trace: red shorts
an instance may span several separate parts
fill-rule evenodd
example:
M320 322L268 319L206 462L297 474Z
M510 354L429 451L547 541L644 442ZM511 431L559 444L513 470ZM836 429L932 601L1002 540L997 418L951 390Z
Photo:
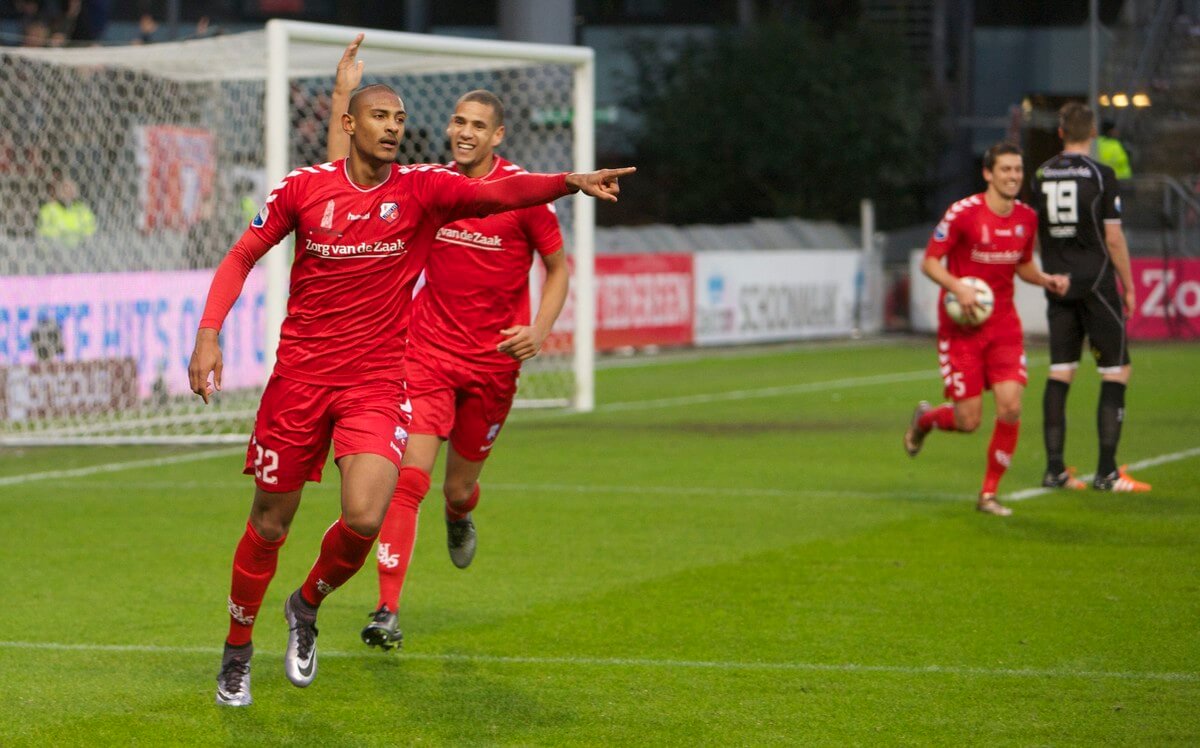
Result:
M1023 386L1027 383L1026 360L1019 320L1014 319L1010 322L1003 320L991 320L982 327L966 333L957 328L938 330L938 360L944 383L944 397L954 401L960 401L981 395L984 389L991 389L996 382L1017 381Z
M517 389L519 370L497 371L482 370L466 362L454 362L410 348L406 360L407 389L413 411L410 432L418 434L435 435L442 439L448 439L459 454L469 460L478 461L486 459L511 408Z
M403 382L381 380L348 387L334 387L305 383L272 374L261 399L253 434L248 447L244 473L255 475L256 484L266 491L283 492L298 490L307 481L320 481L331 440L335 449L335 459L351 454L368 453L386 457L399 467L407 441L408 414L402 408L405 395Z

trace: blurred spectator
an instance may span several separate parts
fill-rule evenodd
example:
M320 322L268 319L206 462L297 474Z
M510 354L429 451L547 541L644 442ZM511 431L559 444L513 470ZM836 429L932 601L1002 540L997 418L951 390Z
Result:
M1129 179L1133 176L1127 151L1123 143L1119 138L1119 132L1114 122L1106 120L1102 123L1101 133L1097 140L1097 160L1113 168L1119 180Z
M38 217L37 233L40 238L65 246L75 246L95 234L96 228L95 216L91 208L79 198L77 185L70 177L60 176L54 186L53 198L41 206Z
M22 46L27 47L44 47L49 45L50 39L50 28L47 22L41 19L36 17L27 21L24 26L22 38Z
M71 4L77 6L76 16L73 29L70 37L72 41L87 44L95 44L102 41L109 22L112 0L73 0Z
M157 30L158 26L152 15L148 13L145 13L140 16L138 25L139 35L133 42L135 44L148 44L154 41L153 37Z
M254 182L248 179L239 179L235 186L235 194L239 196L240 226L242 230L255 218L260 209L260 202Z
M44 313L39 316L37 324L31 331L30 336L31 345L39 362L48 361L61 357L65 351L62 339L62 330L56 319Z

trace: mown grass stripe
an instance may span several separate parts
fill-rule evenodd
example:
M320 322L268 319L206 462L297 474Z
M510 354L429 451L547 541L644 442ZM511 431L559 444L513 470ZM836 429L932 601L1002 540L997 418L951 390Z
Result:
M732 671L766 671L856 673L889 673L905 675L945 675L977 677L1103 679L1184 682L1200 682L1200 672L1101 671L1064 668L993 668L951 665L906 666L902 665L876 665L857 663L756 662L683 660L642 658L544 657L451 653L427 653L407 651L394 656L415 661L462 662L481 664L548 665L602 667L635 667ZM223 650L218 647L184 647L149 645L115 645L42 642L0 641L0 649L71 651L95 653L195 654L217 657ZM370 659L390 656L374 651L349 652L320 650L319 658L348 659ZM277 659L282 657L281 653L257 652L256 656Z

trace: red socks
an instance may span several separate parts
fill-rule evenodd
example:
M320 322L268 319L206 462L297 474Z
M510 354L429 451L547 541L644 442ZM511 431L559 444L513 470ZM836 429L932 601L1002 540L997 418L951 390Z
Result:
M463 519L477 506L480 496L480 485L477 481L472 492L463 506L459 507L455 507L451 505L447 496L445 506L445 514L448 521L455 522Z
M1000 420L996 420L992 437L988 449L987 471L983 482L982 493L996 493L1001 478L1010 464L1017 443L1019 431L1019 423L1007 423Z
M936 429L946 431L957 431L955 424L955 413L953 404L945 403L924 413L918 420L918 427L926 432Z
M227 641L230 645L241 646L251 642L253 626L268 586L276 571L279 549L284 543L286 536L274 541L269 541L262 538L248 521L245 530L234 553L231 589L228 601L230 625Z
M325 597L348 580L361 568L374 542L374 537L359 535L346 524L342 516L330 526L323 538L320 553L300 591L304 601L315 607L319 606Z
M431 484L431 479L428 473L417 467L407 466L401 468L397 485L382 525L378 540L377 563L379 583L379 599L377 607L386 606L393 612L397 611L400 597L416 539L419 507Z

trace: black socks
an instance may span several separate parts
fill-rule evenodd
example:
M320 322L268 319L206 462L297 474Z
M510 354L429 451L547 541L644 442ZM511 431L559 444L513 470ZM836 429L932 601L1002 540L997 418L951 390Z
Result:
M1047 461L1047 472L1057 476L1066 470L1063 457L1065 446L1066 418L1065 407L1070 384L1056 379L1048 379L1043 400L1043 432Z
M1116 471L1115 455L1120 437L1121 428L1124 417L1124 408L1126 385L1120 382L1104 381L1101 384L1100 398L1097 411L1097 429L1099 441L1099 459L1096 476L1108 476Z

